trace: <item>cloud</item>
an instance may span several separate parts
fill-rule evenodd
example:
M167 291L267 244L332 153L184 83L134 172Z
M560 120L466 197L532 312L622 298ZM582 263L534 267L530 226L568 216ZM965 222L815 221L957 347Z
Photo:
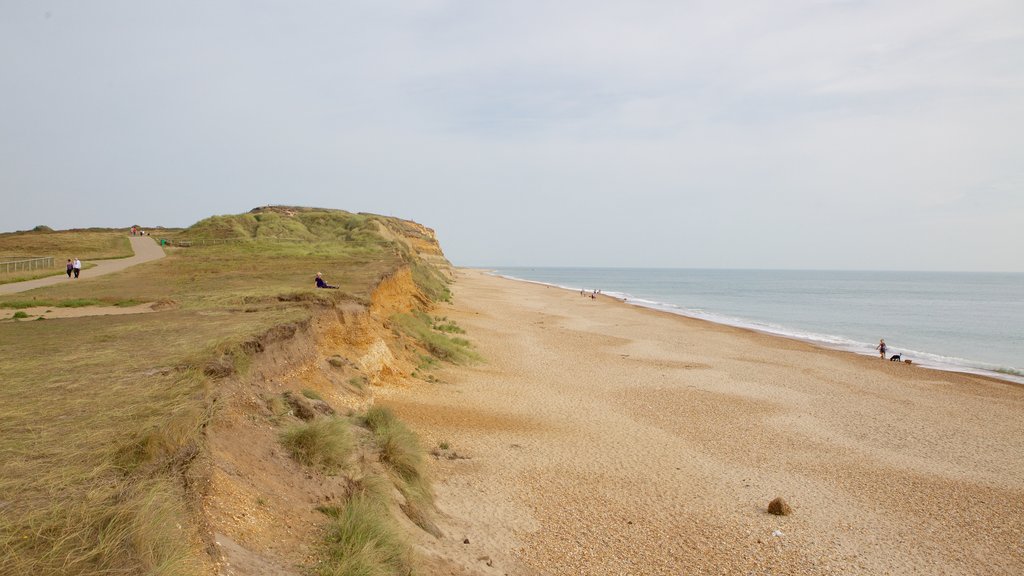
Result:
M182 226L211 213L237 212L265 203L316 204L412 217L438 229L448 254L458 263L862 268L882 265L874 257L894 243L908 247L908 261L924 267L1024 269L1009 245L1024 243L1019 225L1022 153L1017 142L1024 120L1024 4L1004 0L917 2L541 2L491 3L429 0L414 3L346 2L187 2L161 6L128 2L54 3L43 11L25 3L0 6L0 86L7 104L0 112L0 191L25 200L21 211L0 213L0 229L144 221ZM921 239L943 237L942 245L972 246L987 255L983 264L969 253L949 261Z

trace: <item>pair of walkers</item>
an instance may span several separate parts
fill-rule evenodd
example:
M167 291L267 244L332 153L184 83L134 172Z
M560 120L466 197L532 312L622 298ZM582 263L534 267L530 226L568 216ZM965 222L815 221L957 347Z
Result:
M66 264L68 278L74 277L75 279L79 278L82 267L81 261L77 258L73 259L68 259Z

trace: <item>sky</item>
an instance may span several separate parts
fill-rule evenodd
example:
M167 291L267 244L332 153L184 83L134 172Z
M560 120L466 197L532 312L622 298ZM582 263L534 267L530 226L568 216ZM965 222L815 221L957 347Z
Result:
M187 226L209 215L241 213L268 204L315 206L403 217L434 228L449 260L463 266L621 266L636 267L1024 271L1024 3L1019 0L520 1L385 1L219 0L156 2L0 0L0 231L97 226Z

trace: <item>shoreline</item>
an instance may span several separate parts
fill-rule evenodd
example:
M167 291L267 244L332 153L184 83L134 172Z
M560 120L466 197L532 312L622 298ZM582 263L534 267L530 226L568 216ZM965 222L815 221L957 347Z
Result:
M979 376L928 370L818 347L812 344L621 303L611 297L596 301L539 284L514 281L461 268L453 285L454 301L435 310L463 328L484 361L475 365L442 367L432 383L379 391L378 400L417 430L427 447L447 445L459 458L435 457L432 466L445 537L424 546L478 574L674 574L684 573L806 574L1014 573L1024 568L1024 555L1018 546L1024 511L1024 472L1018 457L1024 450L1024 390L1009 382ZM791 516L772 516L764 508L779 495L794 508Z
M624 296L601 293L600 297L639 308L738 329L808 344L821 349L852 354L863 357L875 357L872 353L858 351L851 346L808 337L802 337L797 334L765 328L759 328L749 320L737 319L737 323L729 323L724 316L715 320L715 315L701 316L690 314L677 305L645 299L637 299L630 301ZM915 359L912 365L926 369L957 374L967 374L1005 383L1024 385L1024 375L1005 373L995 369L976 368L950 362L923 360ZM553 283L517 277L499 273L496 269L482 268L466 268L462 269L483 273L508 280L550 287L575 293L580 289ZM903 351L907 354L939 356L933 353L918 351ZM965 359L960 359L968 362L983 363Z

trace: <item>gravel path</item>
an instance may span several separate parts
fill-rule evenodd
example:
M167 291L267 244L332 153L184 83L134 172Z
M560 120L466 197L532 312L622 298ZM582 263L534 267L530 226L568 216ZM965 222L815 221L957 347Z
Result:
M380 402L392 407L433 446L446 441L462 458L436 460L434 471L446 538L431 547L482 574L1024 574L1024 387L976 377L946 373L813 347L797 342L632 307L609 299L592 300L571 292L460 270L454 289L456 306L437 311L462 325L486 363L437 372L443 383L380 392ZM769 500L782 495L792 506L793 514L782 518L765 512Z

